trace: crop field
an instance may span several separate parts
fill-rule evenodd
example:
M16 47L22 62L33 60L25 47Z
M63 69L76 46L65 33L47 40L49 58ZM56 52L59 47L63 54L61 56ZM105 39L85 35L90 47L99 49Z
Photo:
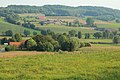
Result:
M90 38L92 39L80 39L81 42L101 42L108 43L112 43L112 39L94 39Z
M33 16L37 17L35 16L41 16L43 14L39 13L40 14L36 13L28 13L24 14L19 14L19 16L23 17L32 16L35 17Z
M79 20L83 20L81 18L72 16L46 16L46 19L53 20L58 20L58 19L63 21L67 21L71 22L77 19Z
M44 30L50 29L51 30L56 32L54 33L62 33L67 32L74 29L74 30L78 31L82 31L84 33L88 32L89 33L93 33L97 31L93 30L92 30L88 28L84 28L74 27L68 27L60 25L54 24L56 25L50 25L52 24L48 25L41 26L39 23L39 21L42 21L34 18L26 18L26 20L30 21L28 20L32 21L30 20L35 20L38 22L32 22L38 27L39 27ZM77 20L81 21L79 22L85 24L86 23L85 19L86 21L86 18L83 18L71 16L46 16L46 20L58 20L58 19L63 21L67 21L71 22L77 19ZM106 28L115 30L119 30L117 29L120 28L120 24L119 23L111 22L103 21L99 20L95 20L95 24L96 24L98 28ZM35 17L40 15L42 14L20 14L21 17L34 16Z
M92 47L86 48L82 48L78 50L80 51L72 52L33 52L35 51L27 52L10 52L0 53L0 79L3 80L120 80L120 46L96 45L92 45Z
M50 29L50 30L55 32L56 33L67 33L71 30L80 31L84 34L85 33L92 33L96 32L96 31L90 28L80 27L71 27L58 25L50 25L46 26L47 25L43 26L40 26L40 29L46 30Z
M109 24L99 24L98 27L101 28L107 28L115 30L119 30L117 29L120 28L120 24L118 23L111 23Z

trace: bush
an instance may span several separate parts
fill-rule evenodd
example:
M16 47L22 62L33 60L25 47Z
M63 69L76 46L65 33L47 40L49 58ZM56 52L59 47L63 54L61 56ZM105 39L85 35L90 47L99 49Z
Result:
M115 36L113 39L113 43L116 44L118 44L120 41L120 37L119 36Z
M85 43L81 42L80 44L80 48L85 47Z
M30 39L26 42L26 48L29 50L35 50L35 49L37 45L37 44L32 38Z
M43 44L43 50L46 51L50 51L48 52L54 51L54 47L50 42L46 42L44 43Z
M64 54L64 51L63 51L59 49L58 53L60 54Z
M61 44L61 50L66 51L74 51L78 50L79 46L79 42L78 38L70 38L70 39L66 41Z
M91 43L85 43L85 47L91 47Z
M54 47L54 49L55 51L59 51L60 47L59 42L57 41L53 41L52 44Z
M16 51L17 48L18 47L9 45L5 47L5 51Z
M49 42L41 43L41 41L38 45L37 50L40 51L46 51L50 52L54 51L54 46Z

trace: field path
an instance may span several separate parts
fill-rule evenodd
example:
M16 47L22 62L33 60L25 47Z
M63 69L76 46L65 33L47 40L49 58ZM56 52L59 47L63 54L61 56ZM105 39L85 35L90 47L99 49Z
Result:
M55 54L52 52L43 52L31 51L14 51L10 52L6 52L0 53L0 58L13 58L19 56L27 56L41 54Z

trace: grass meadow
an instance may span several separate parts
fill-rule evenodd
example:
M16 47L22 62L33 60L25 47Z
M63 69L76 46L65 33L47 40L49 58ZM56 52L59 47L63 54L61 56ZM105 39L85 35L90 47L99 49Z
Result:
M35 51L29 52L12 52L0 53L0 76L0 80L120 80L120 46L104 45L92 45L92 47L84 48L80 48L79 51L71 52L53 52L55 53L49 52L51 53L45 52L33 52ZM21 55L22 54L24 55Z
M50 30L55 32L56 33L67 33L71 30L80 31L84 34L85 33L92 33L90 34L97 32L94 30L89 28L79 27L70 27L66 26L56 25L53 24L52 26L52 24L50 25L46 26L48 25L42 26L40 26L40 29L46 30L50 29Z
M4 32L8 30L12 30L14 33L19 32L17 33L22 33L23 35L24 30L28 30L32 33L31 34L35 31L39 33L41 32L31 29L25 28L21 26L16 25L5 22L4 20L0 18L0 33L1 35L3 31Z
M38 22L32 22L38 27L39 27L44 30L50 29L50 30L55 32L56 33L65 33L66 32L67 33L71 30L82 31L83 35L85 33L95 33L96 31L97 30L93 30L89 28L77 27L69 27L61 25L55 24L54 26L53 24L41 26L39 23L41 20L40 20L33 18L26 18L26 20L35 20ZM71 16L46 16L46 20L58 20L67 21L71 22L77 19L77 20L81 21L79 22L85 24L86 23L85 19L86 21L86 18L83 18ZM118 30L119 27L120 29L120 24L119 23L111 22L103 21L99 20L95 20L95 24L96 24L98 28L106 28L114 30ZM42 14L18 14L22 17L32 16L35 17L40 15Z
M108 43L112 43L113 42L112 39L98 39L92 38L94 39L90 38L92 39L80 39L80 42L99 42Z

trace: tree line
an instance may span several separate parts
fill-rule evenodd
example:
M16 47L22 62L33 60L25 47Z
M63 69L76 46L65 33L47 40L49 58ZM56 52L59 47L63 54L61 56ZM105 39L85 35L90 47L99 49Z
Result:
M115 9L107 8L103 7L87 6L83 6L73 7L69 6L57 5L51 5L39 6L35 6L19 5L11 5L9 6L4 8L0 8L0 11L4 11L7 10L7 11L21 14L22 13L42 13L48 16L74 16L81 17L88 16L92 16L97 19L108 21L114 20L118 18L120 18L120 11Z
M44 34L36 35L25 41L25 43L20 46L19 49L20 50L25 49L23 50L36 51L50 51L50 52L62 50L63 51L75 51L82 47L91 47L91 44L89 43L84 43L80 42L78 38L73 36L70 36L65 33L61 34L56 34L49 30L48 29L47 34ZM13 38L6 39L8 38L3 38L1 41L2 43L9 42L7 41L12 42L16 42L14 41L21 42L22 40L22 35L17 33L13 36L11 37ZM5 50L6 48L6 52L7 51L15 50L15 46L9 45L7 46L6 46Z

